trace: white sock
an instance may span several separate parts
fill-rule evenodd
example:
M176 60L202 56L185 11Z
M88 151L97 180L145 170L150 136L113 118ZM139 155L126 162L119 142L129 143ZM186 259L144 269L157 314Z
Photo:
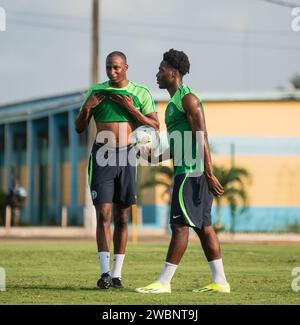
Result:
M98 252L99 259L101 271L101 274L105 273L110 272L110 252L102 251L103 252Z
M123 263L125 256L125 254L114 254L113 266L112 273L112 278L121 278L121 275Z
M224 271L222 259L217 259L209 262L208 261L211 270L213 283L214 282L215 282L223 285L227 283L227 282Z
M176 270L177 266L177 265L172 264L166 261L163 269L160 275L157 280L158 281L163 284L165 285L169 285Z

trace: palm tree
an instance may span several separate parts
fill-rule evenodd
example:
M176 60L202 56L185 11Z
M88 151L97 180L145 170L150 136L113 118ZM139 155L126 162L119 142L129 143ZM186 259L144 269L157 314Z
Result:
M300 89L300 74L295 74L290 80L295 89Z
M221 208L224 201L228 201L231 217L231 225L230 230L233 234L235 231L235 222L237 214L241 214L247 210L248 206L248 197L247 192L245 187L246 183L250 182L250 173L244 168L234 166L228 169L224 167L218 166L214 166L214 173L222 185L224 189L224 194L220 197L215 197L216 202L217 218L215 224L215 228L217 231L222 229L221 224ZM241 202L241 208L238 212L239 202Z
M220 197L215 197L217 213L217 219L214 226L216 231L222 230L221 223L221 208L225 200L229 205L231 217L231 232L235 232L235 220L238 213L241 214L248 208L248 196L245 187L246 183L250 181L250 174L245 168L237 167L226 168L218 166L214 166L214 174L218 179L224 188L224 194ZM173 179L173 168L166 166L156 166L150 168L149 176L145 182L140 184L141 190L147 188L154 187L157 185L161 185L165 188L161 196L163 197L167 196L168 205L170 206L172 193ZM240 200L242 204L240 210L238 209Z
M171 201L172 192L173 184L173 168L167 166L163 166L161 165L159 166L151 167L149 173L147 180L140 185L141 187L141 191L146 188L152 188L156 186L157 185L161 185L164 189L162 194L161 195L162 198L167 197L167 201L168 207L167 205L166 220L168 218ZM165 231L168 235L170 233L169 224L170 223L166 222L165 227Z
M141 189L143 189L153 187L157 185L162 185L164 188L164 190L161 197L165 197L167 194L167 201L170 206L173 181L173 168L167 166L163 166L161 165L159 166L151 167L147 181L141 184Z

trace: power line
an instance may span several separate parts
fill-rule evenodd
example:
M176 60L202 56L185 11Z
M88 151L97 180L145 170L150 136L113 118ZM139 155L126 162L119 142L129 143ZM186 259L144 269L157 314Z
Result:
M148 25L153 28L161 28L161 27L165 28L176 27L181 29L193 29L206 30L210 32L217 32L245 34L250 34L257 35L266 34L274 36L287 35L291 37L299 37L294 33L281 31L261 30L237 30L233 29L203 26L192 26L168 25L162 24L152 25L149 23L144 23L144 25ZM20 19L10 18L8 22L9 23L29 26L41 28L46 28L62 30L65 29L74 32L78 32L87 33L90 32L86 29L81 29L76 27L72 27L65 25L56 24L56 25L45 22L33 22ZM111 21L106 21L105 24L114 24L112 25L121 24L137 26L141 27L139 23L134 23Z
M133 26L155 28L173 28L178 29L193 30L198 29L205 30L209 32L214 32L237 33L242 34L246 33L251 34L267 34L275 36L284 35L294 36L292 37L299 36L287 31L277 30L268 30L256 29L252 30L246 29L240 30L229 28L219 27L215 27L202 25L191 25L189 26L181 24L169 24L157 22L135 22L123 20L113 21L107 21L103 20L102 23L105 24L119 24L129 26ZM76 17L65 15L50 14L46 14L34 12L21 11L15 10L8 10L8 14L9 13L20 15L27 15L37 17L53 19L53 18L66 20L67 19L76 20L84 22L90 22L90 19L86 17ZM268 1L266 0L260 0L263 1Z
M44 18L48 18L65 19L63 20L68 19L84 21L90 21L90 18L88 17L76 17L67 15L49 14L42 13L38 12L25 11L13 10L8 10L10 9L6 10L7 14L11 14L10 13L18 15L24 15Z
M291 47L287 46L262 44L262 43L231 41L224 41L214 40L198 39L182 37L175 37L170 35L166 36L161 35L158 37L152 35L133 33L128 33L119 31L117 32L113 30L105 30L110 35L132 37L148 38L156 40L162 40L162 39L192 43L199 43L211 45L222 46L246 46L259 48L289 50L295 50L299 51L300 47ZM18 25L33 27L42 28L47 28L51 29L64 30L72 32L88 33L88 30L78 29L71 27L47 24L38 24L15 19L9 21L12 23Z
M299 51L300 47L297 47L281 46L264 44L260 43L241 42L235 41L237 42L231 41L224 41L216 40L216 41L204 39L183 38L171 36L170 35L166 36L160 36L160 38L156 37L152 35L139 34L135 33L136 34L130 33L110 31L108 30L109 35L121 36L132 37L148 38L156 40L166 40L179 41L191 43L199 43L211 45L222 46L245 46L261 48L288 50L294 50Z
M296 4L284 1L278 0L259 0L261 1L277 5L290 8L300 7L300 4Z
M89 30L79 29L75 27L68 26L56 25L45 23L43 22L42 24L34 22L27 21L19 19L15 19L11 18L7 23L8 24L12 23L12 24L24 26L35 27L40 28L44 28L60 30L64 30L74 32L85 33L89 33Z
M195 25L191 26L177 24L155 23L155 26L153 23L143 22L133 22L123 21L117 20L119 21L104 21L104 23L109 24L120 24L138 26L148 26L152 28L177 28L181 30L184 29L188 29L188 30L192 29L205 30L213 32L219 32L238 33L261 34L266 34L277 35L282 34L286 35L288 34L292 36L299 36L287 31L277 30L258 30L260 29L252 30L247 29L239 30L230 28L205 26L206 25Z

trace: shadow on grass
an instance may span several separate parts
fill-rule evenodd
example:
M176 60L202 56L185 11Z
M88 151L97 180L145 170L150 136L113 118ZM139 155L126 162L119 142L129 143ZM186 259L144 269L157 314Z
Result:
M36 290L50 290L57 291L55 290L62 291L89 291L108 292L112 292L116 293L125 292L129 293L131 292L135 292L134 289L125 288L121 289L112 289L114 288L106 289L100 289L96 287L85 287L65 286L60 286L40 285L11 285L13 286L9 286L5 289L8 291L11 289L20 289L25 290L23 289Z

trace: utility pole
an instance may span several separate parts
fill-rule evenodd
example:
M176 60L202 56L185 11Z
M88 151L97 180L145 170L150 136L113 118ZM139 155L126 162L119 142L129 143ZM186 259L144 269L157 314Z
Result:
M91 52L92 50L91 65L91 84L94 84L98 82L99 64L99 27L100 3L99 5L100 0L92 0L92 45Z
M92 20L91 33L91 68L90 80L91 86L99 81L99 28L100 6L100 0L92 0L92 9L91 16ZM85 196L85 204L84 221L85 227L88 231L90 235L94 235L96 227L96 221L95 210L92 203L90 195L90 190L88 180L86 177ZM88 141L87 146L88 152L91 152L92 147L96 134L96 128L95 123L91 120L87 131L88 133Z
M91 84L92 85L98 82L99 80L99 27L100 5L100 0L92 0L92 26L91 49L91 76L90 80ZM88 130L88 145L90 151L96 134L96 128L95 123L90 122Z

